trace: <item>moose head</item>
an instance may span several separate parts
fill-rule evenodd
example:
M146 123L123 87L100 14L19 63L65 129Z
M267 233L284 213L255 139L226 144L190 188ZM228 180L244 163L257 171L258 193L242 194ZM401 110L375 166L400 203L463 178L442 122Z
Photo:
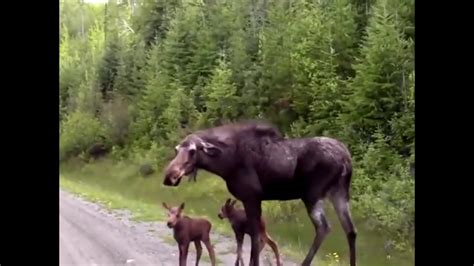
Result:
M185 205L184 202L179 205L181 206L175 207L171 207L165 202L163 202L162 205L167 211L168 218L167 221L167 225L169 228L173 228L181 217L182 217L183 211Z
M190 176L190 180L193 179L195 180L198 168L204 166L221 155L224 144L222 143L213 143L209 141L206 141L196 135L189 135L179 144L175 148L175 156L166 168L165 173L165 177L163 184L167 186L178 186L183 176Z
M236 200L232 200L229 198L221 208L218 214L218 217L221 219L228 218L231 214L234 209L234 206L236 202Z

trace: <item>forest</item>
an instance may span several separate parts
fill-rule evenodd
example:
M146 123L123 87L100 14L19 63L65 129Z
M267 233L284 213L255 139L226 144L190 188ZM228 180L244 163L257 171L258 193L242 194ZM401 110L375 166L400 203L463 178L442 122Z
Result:
M414 145L415 141L414 122L414 0L147 0L109 1L103 5L74 0L60 0L60 160L62 164L78 158L94 164L90 148L100 143L110 160L117 162L134 162L139 165L148 164L157 171L157 178L161 179L161 170L174 151L173 147L187 134L195 130L243 119L265 119L277 125L287 137L322 136L336 137L348 146L354 157L354 173L351 191L351 208L373 231L382 232L395 251L412 252L414 248ZM282 205L273 202L264 209L264 215L292 220L291 210L298 202Z

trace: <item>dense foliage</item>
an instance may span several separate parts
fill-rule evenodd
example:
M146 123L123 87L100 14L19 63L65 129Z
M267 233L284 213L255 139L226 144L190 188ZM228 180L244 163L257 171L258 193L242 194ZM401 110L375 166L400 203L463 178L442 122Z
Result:
M87 150L95 141L104 140L112 149L112 156L142 158L161 164L182 135L190 130L245 118L266 118L278 125L288 136L306 136L325 135L342 139L354 153L355 171L352 193L353 208L377 229L386 232L400 248L411 249L414 232L414 178L410 171L414 161L414 0L290 0L275 1L261 0L157 0L111 1L105 5L81 4L73 0L62 0L61 5L60 79L61 159L65 160ZM285 215L276 208L271 215Z

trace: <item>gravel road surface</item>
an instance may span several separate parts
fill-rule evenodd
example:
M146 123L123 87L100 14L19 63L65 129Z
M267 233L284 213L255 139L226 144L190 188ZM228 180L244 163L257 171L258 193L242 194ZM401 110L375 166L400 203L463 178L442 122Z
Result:
M178 265L178 248L173 239L171 229L167 228L164 222L139 222L131 220L132 215L127 211L110 211L95 203L90 202L64 191L60 190L60 265L79 265L83 266L106 265L162 265L171 266ZM236 254L236 244L234 238L213 233L211 240L215 248L218 265L234 265ZM261 255L261 265L276 265L274 256L270 249L267 245ZM247 266L250 254L250 238L246 235L243 250L244 261ZM187 265L195 265L195 250L194 245L190 245ZM203 247L203 253L201 258L200 265L210 265L207 250ZM282 255L284 265L298 265L285 259Z

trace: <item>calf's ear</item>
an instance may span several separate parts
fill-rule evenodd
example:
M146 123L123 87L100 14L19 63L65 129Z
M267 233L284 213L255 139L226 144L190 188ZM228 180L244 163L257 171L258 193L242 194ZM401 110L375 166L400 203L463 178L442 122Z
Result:
M182 202L179 208L181 209L179 210L183 210L185 206L185 205L184 201L183 204Z
M166 209L169 210L170 209L168 205L166 204L168 203L162 202L162 206Z

